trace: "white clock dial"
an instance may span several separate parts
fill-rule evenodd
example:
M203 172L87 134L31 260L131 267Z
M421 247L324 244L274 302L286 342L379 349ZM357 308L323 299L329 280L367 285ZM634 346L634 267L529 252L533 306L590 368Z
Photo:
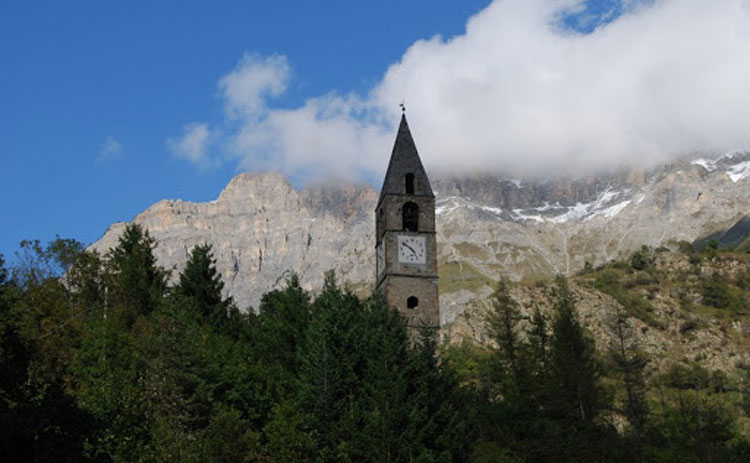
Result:
M400 263L422 264L426 264L426 240L424 236L418 236L398 235L398 258Z

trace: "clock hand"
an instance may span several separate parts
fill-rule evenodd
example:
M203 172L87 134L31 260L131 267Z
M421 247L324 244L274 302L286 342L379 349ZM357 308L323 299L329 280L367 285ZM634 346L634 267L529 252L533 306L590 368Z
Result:
M410 246L405 242L402 244L409 249L412 253L413 254L416 256L416 251Z

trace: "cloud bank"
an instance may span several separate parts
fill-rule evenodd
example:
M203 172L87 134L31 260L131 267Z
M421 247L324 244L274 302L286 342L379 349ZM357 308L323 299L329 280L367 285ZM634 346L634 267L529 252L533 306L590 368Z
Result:
M386 167L399 115L398 103L405 98L408 119L424 162L429 170L464 171L490 170L509 175L548 175L585 172L624 165L651 165L693 152L721 153L750 146L750 0L684 0L624 1L596 14L581 0L497 0L468 21L465 34L447 39L437 36L414 43L385 73L381 81L366 95L331 93L310 98L297 108L274 107L274 98L283 94L290 79L290 65L283 56L246 55L219 83L226 120L211 129L205 124L188 126L182 138L173 142L189 161L205 162L208 141L221 146L222 162L235 159L240 169L259 170L276 169L305 181L333 175L379 178Z
M106 161L113 160L118 158L122 155L123 151L122 144L112 137L110 136L106 136L100 147L99 154L97 160L101 162Z
M203 168L205 168L216 163L216 161L210 158L208 152L210 145L212 134L206 123L191 123L184 126L182 137L167 140L167 145L170 150L175 156L189 161Z

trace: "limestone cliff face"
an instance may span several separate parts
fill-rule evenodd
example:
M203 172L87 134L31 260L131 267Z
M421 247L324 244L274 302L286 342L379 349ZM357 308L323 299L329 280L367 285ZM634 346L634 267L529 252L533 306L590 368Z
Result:
M681 161L649 172L632 170L585 178L550 181L517 181L488 176L431 179L436 196L442 323L451 322L487 288L486 284L504 275L516 280L542 275L567 274L582 269L586 261L596 264L627 255L644 244L656 246L675 240L692 240L733 224L750 210L750 154L733 153L714 160ZM322 286L324 271L334 269L340 281L366 293L374 281L374 211L378 193L368 185L314 186L297 191L283 176L274 173L246 174L235 176L216 200L203 204L164 199L132 219L147 228L158 243L156 253L160 265L179 273L192 246L205 242L212 244L218 267L226 282L226 291L234 297L241 309L256 307L263 292L281 286L289 272L298 272L306 289L317 290ZM125 224L117 222L91 247L103 253L115 244Z
M232 295L242 309L257 307L262 293L280 286L291 271L301 275L304 287L311 290L321 288L325 271L335 269L340 281L360 284L374 279L373 249L374 227L370 220L377 196L373 188L362 186L339 188L312 187L298 192L280 173L254 174L243 173L232 179L217 200L206 203L194 203L177 200L162 200L137 216L132 221L143 225L158 242L155 252L159 264L173 270L173 278L183 268L190 250L193 246L206 242L212 244L218 270L223 276L227 293ZM126 224L118 223L111 226L102 238L91 246L102 253L114 245Z

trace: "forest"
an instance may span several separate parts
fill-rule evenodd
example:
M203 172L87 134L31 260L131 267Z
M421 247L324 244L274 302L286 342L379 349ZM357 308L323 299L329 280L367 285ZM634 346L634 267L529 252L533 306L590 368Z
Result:
M433 330L408 328L377 293L363 299L337 283L333 272L326 275L324 286L312 294L302 288L298 277L292 274L281 289L268 290L257 308L239 308L227 297L209 245L193 247L184 270L174 278L157 264L153 252L156 242L139 225L129 225L111 251L102 256L69 239L22 242L15 263L8 265L0 258L0 461L190 462L746 462L750 457L750 441L740 425L750 414L750 367L739 380L699 367L677 366L657 377L644 374L650 358L636 345L625 312L612 318L613 344L597 351L592 336L578 320L575 297L564 277L556 278L554 312L523 317L504 280L497 282L484 324L489 344L440 340Z

